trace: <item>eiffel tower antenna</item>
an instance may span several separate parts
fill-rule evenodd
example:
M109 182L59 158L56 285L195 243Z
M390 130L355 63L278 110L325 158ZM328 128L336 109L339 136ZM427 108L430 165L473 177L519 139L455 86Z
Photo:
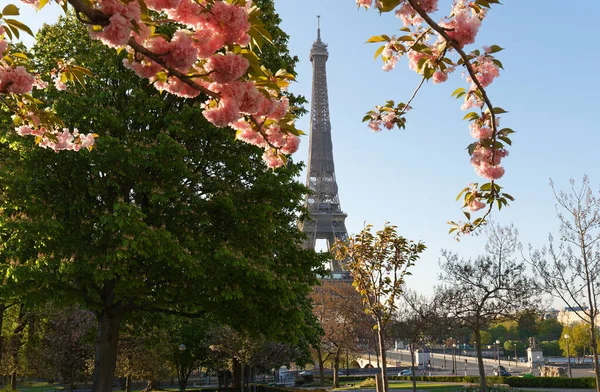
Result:
M317 16L317 39L313 44L310 53L310 59L313 65L310 137L309 157L307 171L307 186L312 192L306 199L306 206L310 214L310 220L301 223L300 228L307 236L304 246L308 249L314 249L318 239L325 239L327 243L327 249L330 250L336 239L346 240L348 236L345 221L347 214L342 211L340 204L334 166L326 72L326 62L328 58L327 45L321 41L320 32L320 16ZM331 279L351 280L350 274L335 260L331 267Z

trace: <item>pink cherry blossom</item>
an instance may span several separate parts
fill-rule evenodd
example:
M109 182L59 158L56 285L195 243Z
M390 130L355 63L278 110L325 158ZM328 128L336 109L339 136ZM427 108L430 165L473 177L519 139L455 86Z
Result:
M454 18L450 21L446 23L440 23L441 26L447 29L448 36L456 41L460 47L463 47L474 42L479 28L481 24L481 21L477 15L471 12L471 10L465 6L454 7Z
M281 158L273 151L265 151L262 157L265 162L269 168L274 169L282 166L283 162Z
M120 14L115 14L110 17L110 25L105 26L103 30L98 32L94 31L90 28L90 36L101 41L109 47L118 48L124 47L127 43L133 26L130 21Z
M288 134L287 136L286 134L286 141L285 145L281 148L281 152L285 154L291 154L295 153L298 149L300 142L300 138L297 136L292 134Z
M193 98L199 95L200 91L190 86L186 83L182 81L178 78L174 76L169 76L166 82L157 81L153 84L156 88L184 98Z
M444 72L440 71L436 71L433 75L433 78L432 76L433 83L438 84L445 82L448 78L448 74Z
M471 201L467 206L468 209L473 212L477 211L485 207L487 205L476 199L475 199Z
M145 3L148 8L155 11L162 11L166 10L175 9L180 5L181 1L182 0L145 0Z
M247 33L251 26L248 20L248 15L245 8L241 7L221 1L218 1L213 4L210 15L214 16L210 22L215 28L215 30L220 30L222 34L226 37L226 43L239 43L241 44L248 39Z
M182 72L187 73L192 66L196 61L198 53L198 49L194 46L194 42L190 35L185 30L178 30L174 35L168 47L168 54L164 55L163 57L167 66L181 71Z
M470 133L473 138L478 139L487 139L491 137L493 132L491 128L487 127L483 127L479 124L475 122L471 125L470 126L471 131Z
M216 31L209 27L201 29L195 32L194 36L196 48L198 49L198 58L208 58L214 54L217 50L225 45L225 36Z
M249 64L248 60L240 55L229 53L223 54L217 54L211 57L208 61L205 68L209 72L212 80L218 83L228 83L238 79L245 74L248 68Z
M270 119L277 121L283 118L287 112L289 108L289 101L287 97L282 97L277 103L275 108L274 109L267 117Z
M372 0L356 0L356 2L359 7L363 7L368 9L372 4Z
M19 136L24 136L32 134L32 129L28 126L21 126L16 128L16 131Z
M18 66L15 68L0 68L0 93L6 93L25 94L31 92L36 79L22 66Z
M204 1L197 2L192 0L180 0L178 6L169 9L165 8L166 12L170 19L176 20L190 28L200 30L203 24L206 20L206 16L202 15L205 13L206 5ZM163 2L167 0L154 0L157 1Z
M67 89L67 85L62 81L60 77L58 77L54 79L54 84L57 90L62 91L63 91Z

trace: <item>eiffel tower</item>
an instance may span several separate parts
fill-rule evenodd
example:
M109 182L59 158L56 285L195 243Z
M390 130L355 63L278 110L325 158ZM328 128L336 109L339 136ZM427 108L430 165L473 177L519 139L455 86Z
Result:
M307 236L304 247L308 249L314 249L318 239L325 239L329 251L336 239L346 240L348 236L345 221L347 214L342 212L340 204L334 166L326 73L326 62L328 58L327 45L321 41L319 16L318 20L317 39L310 50L310 59L313 65L310 142L307 172L307 186L312 192L306 199L306 206L310 214L310 220L301 223L300 228ZM330 278L346 280L351 279L350 274L344 270L338 261L332 261Z

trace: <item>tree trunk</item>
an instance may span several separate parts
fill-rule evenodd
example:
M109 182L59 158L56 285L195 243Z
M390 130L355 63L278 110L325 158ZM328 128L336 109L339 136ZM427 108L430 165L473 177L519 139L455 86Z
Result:
M485 371L482 354L481 345L481 335L480 331L477 327L474 331L475 335L475 343L477 354L478 367L480 380L480 392L487 392L487 386L486 382Z
M378 319L377 324L378 329L377 330L378 335L379 347L381 359L381 372L383 391L388 392L387 366L385 340L384 333L381 322Z
M2 359L4 347L4 339L2 335L3 324L4 314L7 307L5 304L0 304L0 364L2 361Z
M339 380L339 374L338 376L339 368L339 358L341 350L339 347L336 350L334 358L333 369L333 386L334 388L338 388L340 387Z
M320 386L324 386L325 384L324 364L324 360L322 354L321 347L317 348L317 352L319 364L320 385Z
M598 353L597 344L596 327L593 317L590 324L591 333L590 336L590 348L593 355L593 363L596 382L596 388L597 392L600 392L600 369L598 365Z
M117 355L117 345L119 334L119 329L123 314L119 313L114 314L104 311L96 314L98 321L98 328L96 342L95 341L96 348L93 378L93 385L92 390L95 392L112 392Z
M141 391L144 392L150 392L156 390L163 390L159 385L157 381L155 380L148 380L147 386Z
M241 392L245 392L245 365L241 363L240 364L240 388Z
M413 392L416 392L416 381L415 360L415 347L414 343L409 343L409 347L411 358L411 371L412 375L411 375L413 387Z
M233 358L232 363L232 369L233 373L232 378L232 383L231 387L234 388L240 388L241 384L242 384L241 379L241 375L242 371L241 369L241 365L238 359L237 358Z
M125 391L127 392L131 392L132 377L131 373L129 373L126 378L126 384Z
M10 377L11 390L16 390L18 362L19 358L18 358L21 345L22 345L23 331L25 327L23 306L21 304L17 320L17 325L13 331L13 335L11 339L11 352L13 367Z

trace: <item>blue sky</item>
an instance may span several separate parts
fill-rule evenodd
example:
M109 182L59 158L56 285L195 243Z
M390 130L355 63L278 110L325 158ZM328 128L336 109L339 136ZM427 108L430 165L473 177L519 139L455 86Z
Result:
M276 8L283 20L282 27L290 36L289 50L299 57L297 82L289 89L310 99L312 70L308 55L316 34L316 15L320 15L322 39L329 45L328 84L336 172L342 207L348 215L346 223L350 233L359 232L366 221L380 227L387 221L399 227L399 232L408 238L425 241L428 249L414 268L408 284L420 292L430 292L437 277L439 251L445 247L467 257L483 253L483 237L465 237L459 244L449 235L446 221L461 219L460 205L454 201L458 192L470 182L481 181L470 166L465 147L472 142L459 102L449 96L454 89L467 86L457 70L443 86L426 83L413 103L414 110L408 114L407 129L372 133L361 120L365 112L389 99L406 101L420 80L403 60L391 73L381 70L381 61L373 61L376 45L363 43L372 35L397 33L401 24L392 14L380 15L373 11L358 10L353 0L275 0ZM539 247L547 243L548 233L558 231L555 203L549 183L552 177L559 188L566 188L570 177L580 180L586 172L596 190L600 184L598 106L599 73L595 70L599 57L592 40L600 35L597 17L600 13L600 2L586 0L576 13L557 0L521 0L494 7L484 22L477 38L478 46L496 44L507 49L497 54L506 69L488 89L492 103L510 112L502 116L502 125L516 130L509 156L505 161L506 173L500 184L517 199L509 208L493 214L493 219L502 224L514 223L520 233L521 242ZM23 4L21 20L37 29L42 21L53 22L60 9L43 10L38 14ZM308 137L305 137L295 159L306 160L308 155ZM298 127L309 133L309 115L299 119ZM451 0L440 0L440 11L449 11Z

